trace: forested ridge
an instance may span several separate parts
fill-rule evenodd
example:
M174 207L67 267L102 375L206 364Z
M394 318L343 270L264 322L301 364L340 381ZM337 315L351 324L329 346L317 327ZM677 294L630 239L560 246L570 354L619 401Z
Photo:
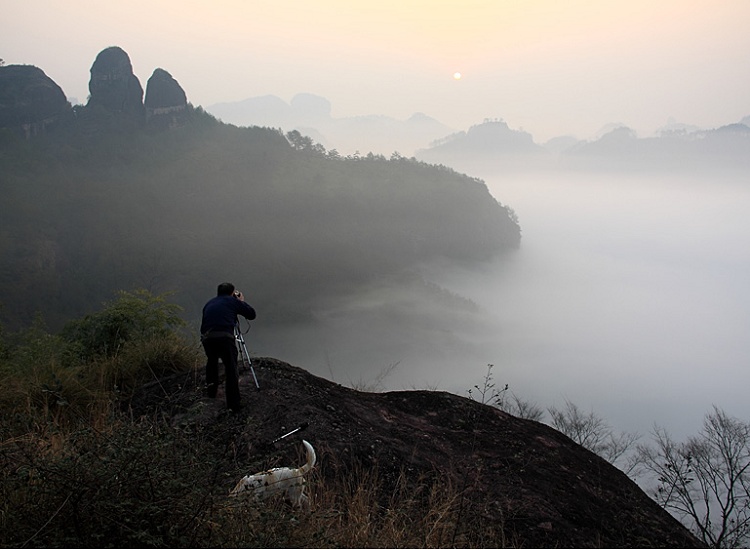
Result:
M67 118L41 134L28 139L8 129L0 130L0 296L2 324L13 329L27 327L39 311L52 329L97 308L118 290L140 288L155 292L171 291L191 320L218 283L228 279L245 288L267 323L303 319L311 300L355 289L359 284L404 272L420 262L443 257L466 263L485 259L520 243L520 230L513 210L498 203L481 180L394 154L390 159L377 155L343 157L294 132L265 128L240 128L220 122L200 109L189 105L178 126L140 124L127 116L94 107L77 106Z

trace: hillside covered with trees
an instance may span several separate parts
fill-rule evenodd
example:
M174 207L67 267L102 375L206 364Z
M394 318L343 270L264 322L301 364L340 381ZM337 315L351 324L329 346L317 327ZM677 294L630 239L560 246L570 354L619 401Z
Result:
M40 121L33 120L35 89L55 90L41 70L19 71L17 66L0 67L5 127L0 130L0 276L3 325L13 329L28 326L39 310L52 328L96 308L117 290L143 288L155 292L172 291L191 320L219 282L229 279L242 286L268 324L303 319L312 301L352 290L361 284L407 271L422 262L439 258L470 264L520 244L520 229L513 211L494 200L481 180L394 154L391 158L375 155L341 157L298 133L266 128L240 128L222 123L190 103L167 72L158 68L148 85L145 103L125 52L116 47L102 51L93 65L88 105L58 109L57 117L46 111ZM22 120L11 115L14 105L23 107Z

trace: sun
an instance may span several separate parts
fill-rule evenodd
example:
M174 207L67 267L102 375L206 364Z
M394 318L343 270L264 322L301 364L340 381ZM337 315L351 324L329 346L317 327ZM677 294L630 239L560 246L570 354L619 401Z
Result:
M462 74L460 72L456 72L453 74L453 78L456 80L460 80L462 78Z

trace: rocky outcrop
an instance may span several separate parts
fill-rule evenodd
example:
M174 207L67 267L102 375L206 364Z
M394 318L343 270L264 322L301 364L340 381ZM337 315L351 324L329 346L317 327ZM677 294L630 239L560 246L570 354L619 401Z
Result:
M441 486L459 488L465 525L456 527L462 531L497 529L496 538L482 540L483 547L498 547L510 543L519 548L583 548L654 547L699 548L703 545L621 471L549 426L509 415L495 408L446 392L430 391L362 392L347 388L275 359L262 357L251 360L260 386L257 390L250 372L241 370L240 385L245 409L227 420L222 386L216 400L202 396L202 372L177 374L142 386L125 406L135 417L170 419L174 427L189 426L198 433L211 433L236 450L232 456L210 457L221 471L231 471L234 461L248 465L259 464L282 449L273 443L295 426L304 427L304 437L318 450L318 474L332 485L339 474L378 471L380 496L386 503L403 475L414 482L415 495L420 480L433 480ZM226 495L236 480L228 480L216 491ZM292 463L297 459L291 454L281 462Z
M138 117L145 116L145 109L143 103L143 90L138 79L133 73L131 62L126 52L117 46L104 49L97 56L90 70L91 74L89 85L90 96L87 107L102 107L111 112L128 114Z
M170 126L179 124L180 114L186 110L187 104L186 94L183 89L170 73L163 69L156 68L147 83L145 101L147 118L151 121L166 119Z
M29 65L0 66L0 128L9 128L20 131L28 138L43 131L50 125L58 121L63 117L71 113L72 108L61 88L39 68Z

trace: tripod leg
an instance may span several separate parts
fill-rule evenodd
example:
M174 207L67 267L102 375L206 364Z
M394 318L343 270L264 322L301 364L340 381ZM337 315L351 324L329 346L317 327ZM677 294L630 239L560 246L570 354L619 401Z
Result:
M240 345L240 349L242 357L243 362L246 361L252 374L256 387L256 389L260 389L260 388L246 345L244 339L242 335L239 331L236 331L236 338Z
M254 380L256 387L256 389L260 389L260 387L248 352L245 344L243 339L242 346L244 355L246 359Z
M253 376L256 387L256 389L258 389L259 391L260 388L254 369L252 365L252 363L250 363L250 369Z

